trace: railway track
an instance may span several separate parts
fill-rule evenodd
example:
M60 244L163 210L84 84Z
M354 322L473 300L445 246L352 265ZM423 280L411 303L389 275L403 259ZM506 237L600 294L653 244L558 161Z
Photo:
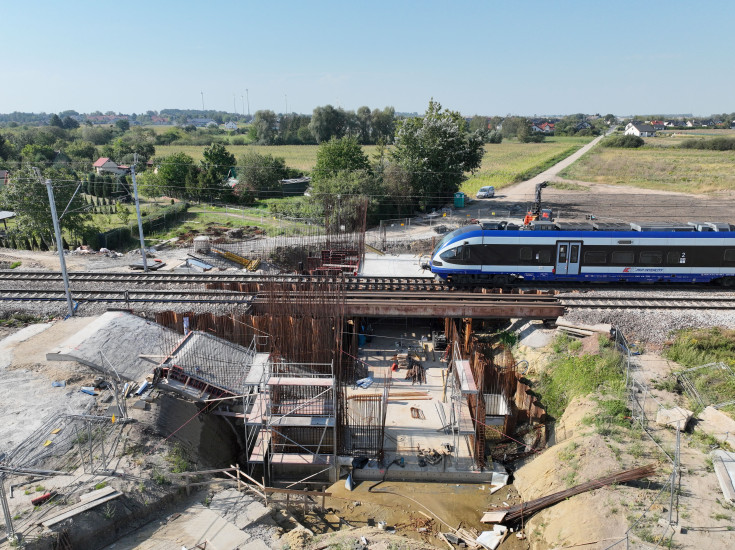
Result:
M566 308L575 309L662 309L694 309L731 310L735 309L735 296L730 297L724 296L681 296L659 297L629 295L627 296L565 296L559 297L560 301Z
M181 304L234 304L249 305L253 297L240 292L220 291L144 290L79 290L72 293L73 300L77 302L98 302L120 304L162 303ZM65 290L34 290L0 289L0 302L59 302L66 301Z

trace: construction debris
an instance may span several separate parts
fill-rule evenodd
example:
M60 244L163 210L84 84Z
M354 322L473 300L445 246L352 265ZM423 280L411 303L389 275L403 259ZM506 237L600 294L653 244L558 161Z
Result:
M712 453L712 460L716 475L725 499L732 504L735 503L735 453L722 450L717 450Z
M678 428L680 430L684 431L688 423L693 416L693 412L679 407L675 407L668 409L659 409L656 415L656 424L667 427Z
M506 512L504 523L513 523L521 519L527 519L535 513L560 502L572 496L596 489L615 483L620 483L638 480L653 475L655 471L655 465L651 464L646 466L619 472L591 481L578 485L569 489L503 509L495 510L495 512Z

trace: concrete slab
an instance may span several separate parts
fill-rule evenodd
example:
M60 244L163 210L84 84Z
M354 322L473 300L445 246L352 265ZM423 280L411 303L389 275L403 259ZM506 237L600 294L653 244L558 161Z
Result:
M432 278L433 274L429 271L420 269L420 256L411 254L385 255L381 255L374 253L366 253L364 261L361 265L358 273L358 277L384 277L388 276L403 277L419 277Z
M103 359L101 351L112 364L123 379L134 381L140 381L151 371L155 364L138 356L143 355L161 356L170 352L173 343L180 338L178 334L155 323L150 322L130 313L122 312L107 312L99 317L45 355L48 361L76 361L105 373L109 371L109 364Z
M249 495L238 491L235 489L227 489L214 495L209 505L209 509L217 513L222 517L232 523L240 529L243 529L254 523L258 522L269 515L269 509Z
M722 450L716 450L711 453L716 475L723 493L724 498L731 503L735 503L735 453Z
M680 407L674 407L668 409L662 408L658 410L655 421L659 425L674 428L678 427L681 431L684 431L689 421L693 417L693 412Z
M735 421L729 416L713 407L707 407L699 414L696 428L700 429L706 433L715 437L718 441L730 443L731 445L735 444Z
M518 334L520 344L533 348L541 348L550 344L554 337L555 333L555 329L545 329L542 322L538 321L530 321L522 326Z
M175 521L183 530L187 534L198 544L205 542L215 550L232 550L245 544L251 536L245 533L213 511L202 507L195 513L185 515L189 516L183 521L183 515Z

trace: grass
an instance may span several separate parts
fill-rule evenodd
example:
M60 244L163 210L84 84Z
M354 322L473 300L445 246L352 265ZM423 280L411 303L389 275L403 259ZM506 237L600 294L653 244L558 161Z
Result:
M489 144L485 146L486 152L480 168L464 182L461 190L469 195L474 196L481 186L492 185L499 189L535 176L573 153L594 138L585 137L552 137L541 143L520 143L514 140L505 141L500 144Z
M635 149L596 147L559 174L562 177L575 180L669 191L704 193L735 189L735 151L719 151L688 149L681 149L677 147L683 141L677 137L669 138L649 138L643 147Z
M580 445L576 442L571 442L567 447L561 451L557 455L560 460L564 462L568 462L572 460L572 459L576 457L576 451Z
M624 388L624 377L620 367L620 355L610 350L603 350L600 355L588 355L576 356L568 354L569 339L563 336L554 342L554 350L557 355L551 362L548 369L541 375L536 391L540 395L548 413L554 418L560 418L572 398L586 396L596 392L618 396L622 396ZM612 418L615 423L627 413L622 397L614 397L599 401L601 410L599 418Z
M286 166L307 172L312 170L316 162L317 145L292 145L270 146L248 145L226 145L227 150L238 159L245 153L254 152L261 154L269 154L275 157L284 157ZM156 158L182 152L192 157L197 162L203 159L203 152L206 146L180 145L156 145ZM375 153L377 145L363 146L363 150L370 158Z
M166 461L170 464L171 472L174 473L179 473L186 472L189 467L189 462L185 451L180 444L176 443L169 451L166 457Z
M96 490L102 489L108 486L106 480L95 485L94 488Z

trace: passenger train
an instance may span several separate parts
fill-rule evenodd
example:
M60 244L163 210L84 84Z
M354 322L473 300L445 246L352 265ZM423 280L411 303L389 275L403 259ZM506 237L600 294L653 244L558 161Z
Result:
M684 224L672 223L532 222L529 228L506 222L481 220L446 234L433 251L427 267L439 278L454 283L481 281L501 285L520 279L528 281L627 282L681 282L698 283L713 282L730 287L735 286L735 226L727 223L691 222Z

